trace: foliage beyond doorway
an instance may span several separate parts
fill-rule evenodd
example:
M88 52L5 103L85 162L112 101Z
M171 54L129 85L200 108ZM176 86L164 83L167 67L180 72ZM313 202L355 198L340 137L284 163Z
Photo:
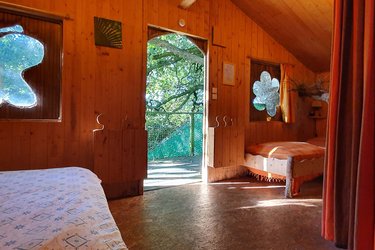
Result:
M148 140L149 146L149 158L155 159L155 155L159 158L163 158L162 154L156 154L155 150L161 151L161 147L170 147L165 151L176 152L176 155L167 155L164 157L179 156L184 156L201 154L202 137L202 120L204 93L204 55L196 45L186 37L176 34L168 34L153 39L148 42L148 46L146 102L146 108L147 114L146 125L149 136ZM184 143L190 143L190 149L186 150L186 146L179 147L174 145L181 143L172 141L176 134L186 135L187 131L191 138ZM200 152L196 152L194 145L200 144ZM197 127L201 129L194 133Z

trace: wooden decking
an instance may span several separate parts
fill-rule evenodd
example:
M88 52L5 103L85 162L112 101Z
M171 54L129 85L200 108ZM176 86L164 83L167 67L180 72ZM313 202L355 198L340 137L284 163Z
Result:
M148 162L148 178L144 180L144 190L146 191L158 189L168 187L200 182L202 178L202 166L201 162L202 160L202 156L196 156L192 157L183 157L170 159L166 159Z

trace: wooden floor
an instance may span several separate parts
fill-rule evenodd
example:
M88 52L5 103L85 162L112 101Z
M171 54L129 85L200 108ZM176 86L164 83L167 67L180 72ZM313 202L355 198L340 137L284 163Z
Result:
M294 199L283 199L284 188L283 184L277 183L273 184L257 182L253 179L247 178L205 185L201 183L168 188L146 192L144 196L128 198L109 202L110 208L122 234L124 240L130 249L237 249L310 249L315 250L336 249L331 242L323 240L320 235L321 211L322 207L321 194L321 179L302 185L302 195Z

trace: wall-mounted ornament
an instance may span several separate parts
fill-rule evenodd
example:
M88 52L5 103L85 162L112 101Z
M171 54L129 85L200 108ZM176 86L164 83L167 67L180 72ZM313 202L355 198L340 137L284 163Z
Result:
M223 65L223 84L225 85L229 85L234 86L235 84L235 65L231 63L228 63L224 62Z
M180 27L185 27L186 23L184 19L179 19L178 23Z
M122 48L122 22L106 19L104 18L94 17L94 27L95 41L95 45L99 46L103 46L115 48Z

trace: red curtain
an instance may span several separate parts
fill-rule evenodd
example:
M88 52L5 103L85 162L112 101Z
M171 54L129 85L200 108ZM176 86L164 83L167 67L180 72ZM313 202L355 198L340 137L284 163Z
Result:
M374 228L374 188L374 116L374 76L375 72L374 57L374 0L334 0L334 17L333 42L331 68L331 80L329 112L327 136L327 151L323 198L323 213L322 234L326 239L334 241L337 246L351 249L366 250L375 249L374 240L375 233Z

